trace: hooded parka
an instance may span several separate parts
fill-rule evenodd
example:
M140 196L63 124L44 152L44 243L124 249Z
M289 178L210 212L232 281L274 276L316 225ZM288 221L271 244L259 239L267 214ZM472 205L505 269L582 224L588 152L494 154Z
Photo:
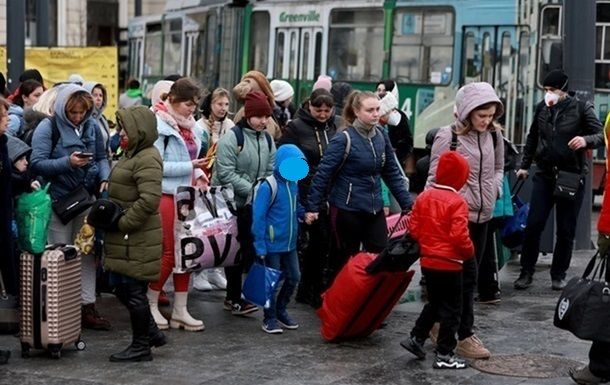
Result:
M106 251L104 266L108 270L144 281L157 281L159 277L160 261L162 250L162 236L161 223L158 209L162 193L163 165L161 157L154 143L158 139L157 122L154 114L143 105L117 111L117 122L127 133L129 140L124 155L115 166L110 177L108 190L110 199L124 208L124 215L118 223L118 230L106 233L105 247Z

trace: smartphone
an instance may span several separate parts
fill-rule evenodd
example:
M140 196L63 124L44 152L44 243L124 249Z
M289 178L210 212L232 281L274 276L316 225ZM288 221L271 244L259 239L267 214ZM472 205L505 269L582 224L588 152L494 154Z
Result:
M79 158L91 158L93 157L93 153L81 152L82 153L78 153L75 155Z

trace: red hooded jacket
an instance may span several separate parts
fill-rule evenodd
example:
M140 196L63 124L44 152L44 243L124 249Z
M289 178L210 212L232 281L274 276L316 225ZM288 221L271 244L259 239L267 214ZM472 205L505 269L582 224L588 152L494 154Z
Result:
M469 173L469 165L465 158L456 151L447 151L440 156L436 173L435 184L417 197L409 219L409 229L411 236L419 242L421 251L420 267L434 270L451 271L461 271L463 261L473 257L474 253L474 247L469 235L468 224L468 206L465 199L458 192L466 183Z

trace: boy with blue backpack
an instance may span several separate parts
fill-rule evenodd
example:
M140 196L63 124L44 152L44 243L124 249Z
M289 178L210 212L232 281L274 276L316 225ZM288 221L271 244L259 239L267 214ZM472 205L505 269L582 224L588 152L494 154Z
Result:
M259 181L255 191L252 205L253 213L252 233L254 238L254 246L257 256L266 266L282 271L283 281L281 289L273 295L269 307L264 310L264 317L262 330L270 334L278 334L283 332L283 328L293 330L298 328L298 323L288 315L286 307L300 279L300 272L297 251L297 243L299 222L304 216L304 208L299 204L297 181L307 175L308 167L304 155L299 148L294 145L287 144L280 147L276 153L274 172L271 176Z

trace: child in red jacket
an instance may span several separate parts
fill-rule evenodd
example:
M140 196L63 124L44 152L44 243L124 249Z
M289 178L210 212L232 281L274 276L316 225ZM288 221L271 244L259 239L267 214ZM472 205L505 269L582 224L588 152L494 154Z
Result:
M466 362L453 354L457 343L455 336L460 322L461 313L462 269L463 261L473 257L474 247L469 235L468 224L468 207L466 201L458 192L465 184L469 174L469 166L465 158L456 151L448 151L441 155L436 173L436 183L417 197L409 219L409 229L412 236L420 244L421 256L420 263L426 282L428 293L428 302L424 307L408 339L400 344L420 359L425 359L424 343L434 323L440 320L440 329L437 342L436 355L433 368L442 369L462 369L467 367Z

